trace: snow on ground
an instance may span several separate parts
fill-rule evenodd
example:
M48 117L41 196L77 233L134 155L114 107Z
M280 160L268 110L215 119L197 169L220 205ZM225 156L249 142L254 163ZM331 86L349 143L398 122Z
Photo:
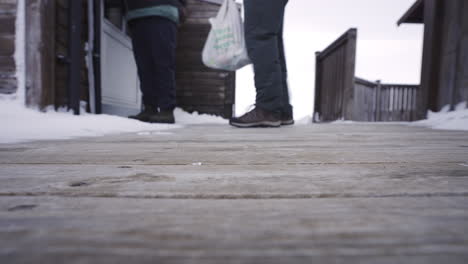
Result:
M27 108L20 103L16 95L11 96L0 96L0 123L2 127L0 131L0 144L21 142L37 140L48 140L67 139L81 137L92 137L123 133L136 133L140 135L150 135L171 129L180 128L185 125L204 124L217 124L228 125L227 120L209 115L189 114L180 109L175 109L176 125L150 124L122 117L107 115L95 115L86 113L82 110L82 115L76 116L64 110L56 111L50 108L44 112ZM468 115L467 102L458 105L454 111L449 111L449 107L445 107L441 112L435 113L430 112L427 120L412 122L396 122L391 124L401 124L447 130L463 130L468 131ZM311 116L296 121L296 125L312 125ZM356 122L344 121L335 121L339 124L356 124Z
M450 107L446 106L439 112L435 113L433 112L429 112L428 119L420 121L414 122L413 121L412 125L423 126L441 130L463 130L468 131L468 113L467 102L464 102L457 105L454 111L449 111Z
M227 120L220 117L211 115L203 114L199 114L195 112L191 114L186 112L179 108L177 108L174 113L175 115L177 124L185 125L204 124L225 124L223 125L229 124Z
M67 139L81 137L92 137L123 133L138 133L142 135L158 131L162 131L181 127L187 124L227 124L227 121L221 118L207 115L190 114L186 113L179 109L175 111L177 125L151 124L116 116L106 115L95 115L86 113L82 110L82 115L76 116L69 112L62 110L57 111L50 109L45 112L42 112L22 106L14 96L4 96L0 98L0 122L2 128L0 130L0 143L14 143L37 140L48 140Z
M372 123L375 124L397 124L415 126L421 126L439 130L455 130L468 131L468 108L467 101L459 104L455 107L454 111L449 111L451 106L444 106L440 112L434 112L428 111L428 119L412 122L386 122ZM369 124L366 122L359 122L342 120L338 120L331 123L336 124Z

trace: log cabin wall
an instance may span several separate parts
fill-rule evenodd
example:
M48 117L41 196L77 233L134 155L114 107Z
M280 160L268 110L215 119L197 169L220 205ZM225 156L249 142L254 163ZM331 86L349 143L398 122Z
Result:
M180 28L178 40L177 57L177 71L176 75L177 89L177 101L179 106L188 112L197 111L201 113L205 113L218 115L228 118L232 117L235 100L235 72L230 72L211 69L203 65L201 56L204 45L211 27L208 19L216 16L221 4L224 1L208 0L188 0L187 11L188 9L188 19Z
M16 28L15 28L17 8L17 0L0 0L0 94L10 94L15 92L17 88L16 71L16 66L14 57L15 49L15 36Z
M68 75L67 69L68 65L68 38L69 8L69 0L56 0L55 15L55 46L56 56L55 79L55 103L56 107L68 106L68 85L67 81ZM87 1L83 1L82 10L83 14L82 40L82 62L80 92L80 100L88 103L88 112L89 110L89 90L88 73L85 61L85 45L88 35Z
M187 8L189 12L187 22L180 27L177 51L177 70L176 77L178 106L189 112L195 111L218 115L228 118L232 116L235 99L235 72L230 72L210 69L203 65L201 57L202 50L210 29L209 18L217 15L222 0L188 0ZM53 34L53 41L54 59L47 63L52 72L53 85L43 86L41 92L42 94L38 104L42 106L52 103L57 107L68 106L68 95L67 70L69 62L68 46L69 0L46 1L49 6L52 2L54 8L51 14L47 14L51 9L40 11L42 16L49 17L49 21L54 21L53 29L48 32ZM83 7L82 50L81 91L80 101L88 102L88 112L89 110L89 86L88 75L85 60L85 46L88 36L87 1L83 1ZM1 0L3 4L4 1L17 2L14 0Z

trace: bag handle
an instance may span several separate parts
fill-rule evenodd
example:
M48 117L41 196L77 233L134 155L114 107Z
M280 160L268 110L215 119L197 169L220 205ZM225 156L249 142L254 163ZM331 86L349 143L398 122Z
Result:
M215 19L219 21L222 20L227 16L228 12L229 0L225 0L221 6L219 11Z

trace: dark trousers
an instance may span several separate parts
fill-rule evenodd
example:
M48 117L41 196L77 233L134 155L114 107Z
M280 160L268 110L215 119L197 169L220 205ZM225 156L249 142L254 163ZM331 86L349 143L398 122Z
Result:
M284 51L283 36L283 25L285 9L288 0L244 0L245 14L245 34L247 47L249 56L252 61L255 75L256 97L256 106L266 110L278 112L292 113L292 107L290 104L287 77L287 69Z
M146 17L133 20L129 22L132 39L134 54L140 80L140 86L143 96L143 102L145 106L147 105L159 108L161 110L173 110L176 104L175 79L175 59L177 32L177 25L172 21L168 19L160 17Z

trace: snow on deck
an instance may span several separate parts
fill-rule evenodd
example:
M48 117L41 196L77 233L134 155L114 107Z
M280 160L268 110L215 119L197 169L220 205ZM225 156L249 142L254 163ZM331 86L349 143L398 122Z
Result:
M176 109L175 113L177 125L150 124L133 120L127 118L103 114L99 115L88 114L82 111L83 115L77 116L65 110L54 111L51 107L44 112L42 112L24 107L15 96L2 96L0 99L0 123L3 127L0 131L0 143L13 143L38 140L51 140L68 139L80 137L95 137L113 134L140 132L149 132L160 131L177 128L187 125L200 124L215 124L228 125L228 121L219 117L207 115L189 114L180 109ZM456 107L455 111L448 111L448 106L438 113L429 113L429 119L411 123L397 122L400 124L429 127L429 128L445 130L463 130L468 131L468 111L466 103L461 103ZM296 121L300 125L313 125L310 118L306 118ZM346 121L339 121L336 123L349 124L355 124L354 122Z

